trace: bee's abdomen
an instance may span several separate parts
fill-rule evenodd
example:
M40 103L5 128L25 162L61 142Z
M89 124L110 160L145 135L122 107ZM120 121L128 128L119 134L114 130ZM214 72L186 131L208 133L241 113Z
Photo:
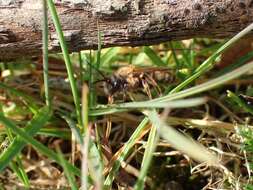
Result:
M153 77L155 81L160 82L173 82L175 81L175 77L172 73L168 71L169 72L156 71L153 73Z

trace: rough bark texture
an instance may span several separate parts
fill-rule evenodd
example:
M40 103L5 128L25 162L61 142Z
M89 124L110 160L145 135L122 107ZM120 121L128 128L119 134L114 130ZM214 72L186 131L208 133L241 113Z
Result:
M84 49L97 48L97 41L98 28L102 35L102 43L104 47L124 45L129 45L133 46L154 44L171 40L185 39L195 37L229 37L247 26L253 19L253 0L55 0L57 9L70 51L76 51ZM0 60L3 60L25 56L36 56L41 54L42 41L41 43L42 34L41 32L42 26L42 2L39 0L0 0ZM50 52L56 52L60 50L59 42L53 25L51 19L49 22L50 34L49 38Z

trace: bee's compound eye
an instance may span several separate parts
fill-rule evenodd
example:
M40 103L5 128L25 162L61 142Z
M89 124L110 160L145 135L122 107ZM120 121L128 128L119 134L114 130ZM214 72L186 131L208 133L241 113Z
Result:
M114 81L113 83L113 87L117 87L117 81Z

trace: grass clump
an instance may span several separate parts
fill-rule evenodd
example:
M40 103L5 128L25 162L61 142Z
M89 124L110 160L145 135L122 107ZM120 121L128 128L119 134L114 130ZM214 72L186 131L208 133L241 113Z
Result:
M8 182L0 184L5 188L12 186L29 188L76 189L113 189L132 188L137 190L148 189L252 189L252 123L251 119L252 113L251 97L253 93L251 80L253 65L250 61L253 55L251 51L239 59L231 61L228 66L220 65L222 57L230 46L252 30L253 24L226 42L221 40L196 39L164 43L160 45L133 48L127 47L115 47L101 50L103 35L102 31L98 32L98 51L85 51L69 54L53 2L48 0L48 6L61 43L62 54L47 55L47 22L44 20L44 49L43 68L40 64L40 59L27 61L21 68L17 64L1 63L2 76L0 85L1 93L0 100L2 112L0 116L1 129L0 178ZM135 88L126 87L124 92L114 93L112 98L105 91L119 75L119 69L129 65L137 69L125 77L131 76L137 82ZM166 71L161 80L156 79L155 71ZM168 80L168 70L172 80Z

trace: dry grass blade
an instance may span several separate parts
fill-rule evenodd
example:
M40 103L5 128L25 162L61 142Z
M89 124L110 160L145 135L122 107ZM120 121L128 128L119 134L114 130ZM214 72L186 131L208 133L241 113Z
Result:
M167 126L159 117L159 116L156 111L146 111L147 116L148 116L152 123L157 129L159 135L171 144L174 148L179 150L196 160L200 162L204 162L208 164L209 165L218 165L219 163L218 158L201 145L181 134L171 127Z

